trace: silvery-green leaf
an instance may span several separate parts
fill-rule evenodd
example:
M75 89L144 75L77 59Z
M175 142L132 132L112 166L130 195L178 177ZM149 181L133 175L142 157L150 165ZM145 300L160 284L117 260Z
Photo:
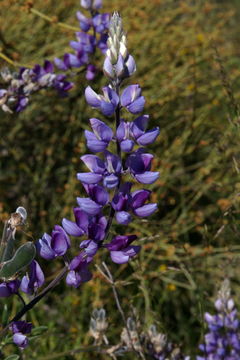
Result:
M34 258L36 254L36 250L35 246L32 242L28 242L24 244L23 244L16 252L12 259L4 263L3 264L0 270L0 278L6 279L10 279L11 278L17 273L30 264Z

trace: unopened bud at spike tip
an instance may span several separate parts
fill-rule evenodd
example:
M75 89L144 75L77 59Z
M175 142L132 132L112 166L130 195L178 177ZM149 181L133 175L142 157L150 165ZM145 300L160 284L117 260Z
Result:
M16 210L16 214L17 213L21 216L23 221L26 221L27 217L27 212L25 208L20 206L20 208L19 206Z

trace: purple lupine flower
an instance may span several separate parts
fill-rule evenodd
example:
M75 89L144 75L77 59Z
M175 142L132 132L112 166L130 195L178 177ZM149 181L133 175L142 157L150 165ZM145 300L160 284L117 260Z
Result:
M130 190L133 184L129 182L125 182L120 188L118 193L114 195L111 204L113 208L115 211L115 215L116 221L120 224L127 225L131 222L132 218L128 211L129 212L131 199Z
M28 339L26 335L24 334L27 334L31 332L32 328L32 324L25 321L16 321L9 325L9 327L10 329L14 335L13 336L13 341L22 351L28 344Z
M92 22L94 28L97 33L102 33L108 29L109 28L110 14L106 13L102 14L98 14L93 17Z
M61 70L65 71L71 68L78 68L82 66L88 62L88 58L87 54L82 50L84 49L79 48L76 54L74 54L66 53L63 58L63 60L56 58L54 60L56 66Z
M102 0L81 0L81 6L88 10L94 9L97 10L101 8L102 6Z
M134 235L124 236L118 235L113 238L111 242L105 245L106 248L110 251L110 255L113 262L120 264L126 263L140 251L140 246L136 246L130 245L137 237Z
M117 186L119 182L119 178L122 170L122 166L119 157L106 150L104 151L105 158L105 162L95 155L88 154L81 157L86 166L88 167L91 172L87 173L78 173L77 178L84 183L89 184L96 184L103 180L103 185L108 188L113 188Z
M153 159L153 155L146 153L145 154L145 149L141 148L136 151L130 154L127 159L126 164L132 176L139 182L143 184L151 184L155 182L158 178L159 177L159 173L150 171L151 167L151 163Z
M50 260L56 258L54 257L62 256L64 255L70 246L70 240L67 234L61 226L57 225L56 224L52 232L51 236L46 233L44 234L42 238L38 240L37 244L37 248L40 255L42 257L47 260Z
M134 141L130 139L130 138L132 123L121 120L116 132L116 137L118 141L120 144L121 150L124 152L131 152L133 149L134 145Z
M109 199L109 195L105 188L99 185L95 184L83 184L84 187L87 193L93 201L102 206L104 206L108 203Z
M157 127L151 130L146 131L148 121L149 117L148 115L144 115L139 117L132 122L126 122L122 120L119 125L116 132L116 139L120 142L121 150L125 152L130 152L133 148L135 143L142 146L145 146L153 143L157 137L159 133L159 128Z
M157 205L158 204L154 203L145 204L146 200L148 200L150 196L151 192L149 190L141 189L143 190L138 190L134 191L131 195L131 201L130 206L133 211L134 214L139 217L147 217L153 214L157 209Z
M90 64L88 65L87 66L86 75L86 79L89 80L93 80L95 77L97 72L97 68L94 65Z
M13 111L20 112L25 109L29 102L29 98L31 94L45 88L53 88L57 90L61 95L66 95L67 91L68 91L72 88L73 84L67 81L65 74L55 74L53 65L50 61L46 60L43 66L37 64L31 69L25 68L21 68L19 73L10 74L8 70L1 71L1 75L8 89L0 90L0 105L4 111L13 112Z
M62 225L67 234L71 235L72 236L76 236L78 237L83 235L87 231L89 220L89 215L81 209L79 208L74 208L73 213L74 211L75 221L75 222L68 220L64 218L62 221Z
M88 264L92 261L92 257L87 255L83 250L78 256L74 257L69 265L69 270L68 274L66 278L66 283L70 286L77 288L81 283L89 281L92 277L92 275L88 269Z
M95 215L99 214L102 208L102 206L96 203L96 202L89 198L82 198L78 197L77 200L78 204L80 208L81 209L88 214L91 215L95 216Z
M92 20L83 15L82 12L79 11L78 10L76 14L78 21L79 19L80 27L84 32L87 32L90 28L92 24Z
M97 42L97 46L101 51L104 55L106 53L107 49L107 43L108 35L105 33L101 34L100 33L100 37L98 41Z
M150 198L151 191L143 189L144 190L137 190L131 193L130 194L130 190L132 185L129 181L122 186L117 194L113 198L111 203L113 208L114 208L115 212L116 221L121 224L127 225L132 219L131 214L130 216L129 211L132 211L136 216L141 217L146 217L152 215L157 209L157 204L153 203L147 204L144 203Z
M82 7L88 10L91 9L92 5L92 0L81 0L80 4L81 4Z
M100 209L101 209L96 202L86 202L85 200L90 198L77 198L78 203L85 209L85 211L80 207L74 209L75 218L75 222L63 218L62 224L64 229L69 235L76 236L86 235L88 239L81 242L80 245L81 248L85 248L85 252L89 255L93 256L95 254L94 249L98 250L97 249L100 244L100 242L104 239L106 226L107 226L107 219L101 214ZM97 185L85 185L84 186L88 194L94 199L99 202L100 205L105 205L108 200L108 194L105 189ZM86 207L89 205L89 208Z
M40 287L44 284L45 280L45 278L42 270L40 266L36 260L33 260L31 264L30 265L29 273L25 275L22 279L20 287L21 291L22 291L28 294L32 294Z
M113 133L112 129L103 122L98 119L94 118L93 118L89 120L93 131L93 133L87 130L85 130L85 136L87 141L87 145L89 149L93 152L100 152L104 150L108 147L109 142L111 141L113 137Z
M119 98L116 92L109 86L102 88L103 94L104 95L100 95L95 92L90 86L88 86L85 91L85 96L87 101L89 105L100 110L104 115L109 116L113 115L114 112L119 102Z
M88 81L94 79L96 72L96 67L90 63L90 54L93 54L98 47L102 52L106 51L107 34L107 30L109 26L109 21L110 15L106 13L102 14L98 14L98 9L100 9L102 5L102 2L98 0L92 1L84 0L80 2L83 7L91 12L91 18L86 17L80 10L76 14L80 27L82 31L76 33L76 37L77 41L70 41L70 45L75 52L75 54L68 53L64 55L63 60L59 58L55 58L54 62L56 66L60 69L65 71L72 68L78 68L84 66L86 67L86 77ZM87 33L92 29L94 35Z
M232 360L240 358L240 322L237 316L237 311L235 308L233 299L231 297L229 280L225 279L219 292L218 297L215 303L215 307L217 311L217 315L212 315L208 313L205 313L205 320L208 326L208 333L204 336L205 341L199 347L203 354L202 356L197 356L197 360Z
M20 286L20 280L16 279L17 280L12 280L8 282L6 282L0 283L0 298L3 297L8 297L12 296L12 295L17 293Z
M77 41L70 41L70 46L76 51L85 51L87 56L95 51L96 45L96 40L94 36L86 33L81 32L77 32L76 35Z
M136 114L142 112L144 107L145 102L145 98L141 95L141 89L139 85L135 84L136 85L131 85L124 89L120 98L121 105L127 109L130 113Z

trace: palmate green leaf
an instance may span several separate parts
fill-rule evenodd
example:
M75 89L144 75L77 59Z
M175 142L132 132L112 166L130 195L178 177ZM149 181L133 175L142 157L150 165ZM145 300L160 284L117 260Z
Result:
M31 263L34 258L36 254L36 250L35 246L32 242L28 242L24 244L16 251L16 252L13 258L3 264L1 269L0 272L0 278L5 279L9 279L13 277L13 276Z

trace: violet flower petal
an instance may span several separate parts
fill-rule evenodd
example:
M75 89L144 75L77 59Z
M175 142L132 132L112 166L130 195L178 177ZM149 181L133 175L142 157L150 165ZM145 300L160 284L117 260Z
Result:
M100 211L102 207L94 201L89 198L83 198L77 197L77 201L80 208L88 214L91 215L97 215Z
M89 86L85 89L85 96L86 100L90 106L96 108L100 107L101 103L101 99L99 95Z
M137 143L142 146L145 146L153 143L156 139L160 131L158 127L157 128L147 131L146 133L142 135L137 139Z
M86 172L88 173L77 173L77 179L82 182L88 184L95 184L101 181L102 180L102 176L101 174L97 174L90 172Z
M27 347L28 343L28 339L26 335L24 335L21 333L15 333L13 336L13 341L19 348L23 350L23 349Z
M69 235L78 237L84 234L84 230L79 227L75 222L68 220L65 218L63 218L62 223L62 225L64 229Z
M105 167L104 163L99 157L95 155L88 154L82 156L81 159L84 163L89 169L91 171L94 173L99 174L103 174Z
M132 114L136 114L142 112L144 108L145 103L145 99L144 96L142 96L138 98L126 107L130 113L131 112Z
M131 216L128 212L124 211L118 211L117 213L116 211L115 217L116 215L116 220L119 224L128 225L131 221L132 220Z
M92 118L89 120L94 133L100 139L104 141L109 142L111 141L113 136L113 132L112 129L103 122L96 118Z
M157 209L157 204L153 203L149 204L147 204L134 210L134 214L140 217L146 217L152 215Z
M158 178L160 173L156 172L147 171L141 174L135 174L135 177L137 181L143 184L151 184L155 182Z

